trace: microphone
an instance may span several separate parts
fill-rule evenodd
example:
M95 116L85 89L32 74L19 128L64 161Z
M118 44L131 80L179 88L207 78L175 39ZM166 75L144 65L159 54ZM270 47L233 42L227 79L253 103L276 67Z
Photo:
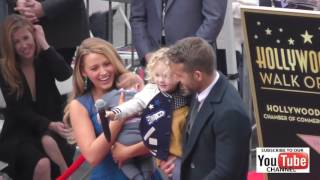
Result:
M106 116L105 108L106 104L106 103L103 99L99 99L95 102L95 106L100 118L101 123L104 134L108 142L112 141L111 140L111 134L109 126L109 120Z

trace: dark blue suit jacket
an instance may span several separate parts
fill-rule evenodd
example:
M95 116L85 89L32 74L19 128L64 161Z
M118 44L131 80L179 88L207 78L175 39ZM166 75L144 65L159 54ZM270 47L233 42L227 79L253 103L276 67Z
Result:
M193 36L201 37L211 43L215 41L220 31L224 21L225 11L226 13L227 0L167 0L166 13L164 20L164 27L166 34L166 42L168 46L183 38ZM160 47L161 33L162 28L161 23L161 4L162 0L131 0L131 10L130 21L132 29L134 46L136 48L140 58L144 57L146 53L156 50Z
M181 180L201 180L205 179L210 180L245 180L248 168L249 150L249 143L251 131L250 121L247 112L245 112L241 99L238 93L235 89L221 73L220 78L214 86L208 96L205 100L196 118L190 135L184 139L184 146L182 159L181 176Z

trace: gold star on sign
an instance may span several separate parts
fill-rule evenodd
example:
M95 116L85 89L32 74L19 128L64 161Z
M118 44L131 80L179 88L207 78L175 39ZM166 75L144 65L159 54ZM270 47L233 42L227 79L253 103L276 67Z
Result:
M289 45L294 45L294 40L290 37L288 40Z
M303 38L304 40L304 44L308 43L307 42L311 44L312 44L312 40L310 39L314 36L310 34L309 34L307 30L306 30L304 34L300 34Z
M271 35L272 34L272 30L268 28L265 30L265 31L267 35Z

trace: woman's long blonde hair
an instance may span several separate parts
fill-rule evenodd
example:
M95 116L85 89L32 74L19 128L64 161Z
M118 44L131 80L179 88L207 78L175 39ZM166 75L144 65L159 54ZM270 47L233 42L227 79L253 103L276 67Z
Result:
M27 28L31 33L34 38L35 36L34 31L32 23L22 16L14 14L7 16L3 23L1 30L1 50L2 58L0 62L0 67L1 73L4 79L8 85L10 94L16 94L16 98L22 97L24 90L21 74L19 71L19 59L17 53L16 55L13 39L13 34L18 30L22 28ZM36 55L38 54L39 50L37 43L36 44Z
M72 100L82 95L91 90L92 87L90 86L85 89L85 81L83 75L82 77L82 73L84 65L84 60L86 55L93 53L100 54L106 57L115 68L115 81L113 87L115 87L115 84L118 77L122 74L127 72L127 71L122 63L121 59L117 52L112 45L108 42L102 39L98 38L86 38L81 44L77 50L75 60L75 64L73 74L73 89L71 94L68 99L68 103L69 102L65 108L65 112L64 119L65 122L69 122L69 105Z

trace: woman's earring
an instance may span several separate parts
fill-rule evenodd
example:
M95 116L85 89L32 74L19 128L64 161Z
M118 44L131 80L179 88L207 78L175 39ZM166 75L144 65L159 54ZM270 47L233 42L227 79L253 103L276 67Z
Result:
M87 90L88 86L88 77L84 77L84 90Z

